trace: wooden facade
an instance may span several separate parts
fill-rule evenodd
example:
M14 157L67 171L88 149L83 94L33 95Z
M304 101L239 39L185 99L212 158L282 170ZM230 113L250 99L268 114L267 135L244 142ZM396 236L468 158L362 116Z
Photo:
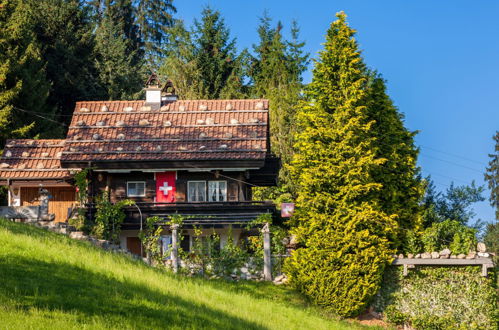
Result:
M49 205L49 213L55 215L55 222L63 222L67 221L70 210L75 207L76 194L74 186L62 186L60 187L46 187L50 194L51 195ZM21 206L39 205L39 187L21 187Z
M127 236L121 238L122 243L136 253L140 247L135 231L142 227L146 218L150 216L167 217L172 214L186 215L186 227L204 226L222 229L232 226L242 227L264 213L275 213L275 207L271 202L252 201L252 186L275 186L281 161L270 152L268 100L179 100L168 98L152 103L147 101L150 90L146 89L146 100L128 101L99 101L77 102L65 140L10 140L6 147L0 172L0 184L21 188L20 201L23 205L32 205L37 203L38 188L42 183L52 196L49 206L49 213L54 213L57 221L66 221L69 208L74 207L76 197L71 177L75 172L85 168L89 169L89 200L87 216L94 217L96 212L95 197L106 191L112 203L125 199L135 200L135 205L126 208L126 217L123 228ZM173 194L158 195L161 189L170 189ZM166 181L157 177L168 175L170 179Z

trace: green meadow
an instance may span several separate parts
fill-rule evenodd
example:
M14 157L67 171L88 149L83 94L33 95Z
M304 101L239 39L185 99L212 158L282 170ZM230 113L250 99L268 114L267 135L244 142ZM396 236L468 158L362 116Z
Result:
M26 225L0 219L0 328L5 329L119 329L201 329L352 329L358 326L338 320L315 307L309 305L294 291L289 288L266 283L242 282L236 283L220 280L210 280L177 276L148 266L142 262L121 254L104 251L86 242L71 240L65 236Z

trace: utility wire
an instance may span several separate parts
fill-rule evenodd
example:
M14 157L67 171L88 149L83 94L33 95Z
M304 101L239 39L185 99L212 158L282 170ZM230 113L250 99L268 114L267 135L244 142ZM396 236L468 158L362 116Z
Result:
M13 106L14 109L27 113L32 114L37 117L53 122L63 126L68 126L63 123L52 119L44 116L39 115L35 112L30 111L26 110Z
M426 157L440 161L447 163L464 168L483 174L483 171L481 170L463 165L450 161L435 157L425 154L421 153L422 156Z
M431 147L421 145L420 147L432 150L436 152L437 152L448 155L453 157L460 158L467 161L476 163L477 164L484 165L484 166L488 164L472 159L459 155L436 149Z

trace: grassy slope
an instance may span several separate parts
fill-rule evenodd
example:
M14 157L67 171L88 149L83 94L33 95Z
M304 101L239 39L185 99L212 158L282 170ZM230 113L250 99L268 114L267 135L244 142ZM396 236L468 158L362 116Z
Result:
M352 329L352 325L321 316L318 310L305 304L294 291L267 283L240 282L236 284L222 281L212 281L179 277L156 270L122 255L105 252L86 243L72 240L64 236L21 224L0 220L0 328L56 328L60 329L79 328L168 328L307 329Z

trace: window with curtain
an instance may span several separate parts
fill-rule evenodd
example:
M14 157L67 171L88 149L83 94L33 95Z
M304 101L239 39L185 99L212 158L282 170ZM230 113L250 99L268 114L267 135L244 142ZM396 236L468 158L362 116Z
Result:
M209 181L208 184L208 197L210 202L215 202L226 201L227 199L227 182L225 181Z
M189 181L188 184L188 201L191 202L202 202L206 201L206 182L204 181Z

